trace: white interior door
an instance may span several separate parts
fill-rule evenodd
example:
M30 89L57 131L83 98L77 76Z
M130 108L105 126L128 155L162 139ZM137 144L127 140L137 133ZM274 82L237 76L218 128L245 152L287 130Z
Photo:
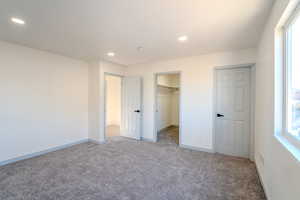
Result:
M140 77L124 77L122 81L122 106L121 135L125 137L133 138L139 140L140 140L141 136L141 126L142 112L141 108L142 104L142 82Z
M238 68L232 69L217 70L216 76L217 80L216 97L216 151L219 153L235 156L249 158L250 144L250 68Z

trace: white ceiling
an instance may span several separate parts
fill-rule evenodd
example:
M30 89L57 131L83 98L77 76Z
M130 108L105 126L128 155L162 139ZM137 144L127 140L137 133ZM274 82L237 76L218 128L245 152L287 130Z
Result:
M231 50L255 47L274 0L21 0L0 0L0 39L72 57L86 60L103 59L126 65L172 58L174 57L196 55L220 51ZM22 27L9 22L11 17L18 17L26 20L26 25ZM186 43L177 43L177 36L188 35L189 39ZM109 50L116 53L115 57L109 58L105 55ZM141 52L136 49L140 46L144 47Z

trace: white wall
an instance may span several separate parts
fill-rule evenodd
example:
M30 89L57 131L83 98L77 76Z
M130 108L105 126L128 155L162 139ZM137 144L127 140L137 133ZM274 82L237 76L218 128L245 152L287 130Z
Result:
M157 80L158 85L160 85L170 87L179 87L179 75L175 73L176 74L166 74L158 75Z
M258 48L258 57L256 71L256 78L257 82L256 93L256 108L255 147L255 160L268 196L270 200L299 200L300 196L300 191L299 187L300 183L300 162L274 137L275 129L274 116L280 114L274 110L275 105L274 101L275 97L275 81L274 77L275 57L275 37L275 28L286 8L289 2L295 2L297 1L281 0L277 0L267 23Z
M89 65L89 104L89 139L99 142L105 142L105 74L112 74L121 76L125 76L127 68L123 66L103 61L98 62L91 62Z
M157 78L157 85L158 83L157 94L157 127L158 131L162 130L163 129L172 125L174 125L178 126L179 124L179 91L170 88L162 87L160 86L175 87L179 87L179 75L177 74L168 74L164 75L158 75Z
M32 49L0 41L0 162L6 160L25 155L45 150L51 148L79 141L88 138L88 67L86 63L76 60L42 51Z
M120 126L121 120L121 88L122 80L120 77L116 76L107 75L106 78L106 125L115 125Z
M89 100L88 108L89 112L88 116L89 132L89 138L96 141L100 141L100 136L99 132L100 128L100 67L98 62L90 62L89 65L88 72L89 76L88 93L88 102Z
M172 93L171 110L171 124L177 126L179 126L179 104L180 90L176 90L178 91L173 91Z
M129 75L141 75L143 78L143 101L143 137L149 140L155 140L154 121L154 73L173 71L181 71L181 102L182 106L181 111L182 127L181 125L182 137L181 144L188 146L208 150L212 150L213 146L213 95L213 70L215 66L233 65L237 64L254 63L256 59L256 49L249 49L232 52L227 52L191 57L180 58L171 60L145 64L130 66L128 68Z
M159 131L172 125L177 126L179 126L179 91L175 91L171 89L158 87L157 102L157 127L158 131Z
M171 81L170 76L164 75L160 75L158 76L157 77L157 84L163 86L167 86L171 87Z
M172 95L172 90L167 88L162 87L158 87L157 90L157 127L158 131L159 131L172 125Z

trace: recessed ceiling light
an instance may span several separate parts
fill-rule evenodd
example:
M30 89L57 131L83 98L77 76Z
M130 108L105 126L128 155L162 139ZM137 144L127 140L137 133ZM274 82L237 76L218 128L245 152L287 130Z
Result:
M188 40L188 37L186 36L182 36L178 37L178 39L179 42L184 42Z
M115 53L113 52L109 52L108 51L107 56L112 57L116 56L115 55Z
M24 25L25 23L25 21L19 18L12 17L11 20L13 22L17 24Z

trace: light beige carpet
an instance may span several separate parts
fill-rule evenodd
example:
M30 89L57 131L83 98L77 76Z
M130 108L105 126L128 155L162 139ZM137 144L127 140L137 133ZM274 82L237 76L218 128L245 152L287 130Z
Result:
M266 200L254 164L248 160L202 152L191 151L180 148L176 144L166 143L152 143L127 139L119 137L112 137L107 143L98 145L91 143L80 144L67 149L58 151L41 156L0 167L0 200L7 200Z
M179 142L179 127L173 126L171 126L163 130L158 133L158 142L166 144L177 144L178 146Z

